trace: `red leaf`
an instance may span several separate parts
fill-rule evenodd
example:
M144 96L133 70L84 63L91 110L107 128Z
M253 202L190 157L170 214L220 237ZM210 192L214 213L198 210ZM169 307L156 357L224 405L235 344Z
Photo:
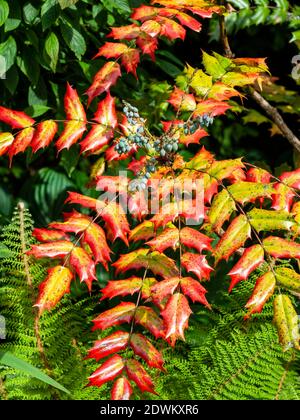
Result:
M136 69L140 61L140 53L138 49L129 49L127 52L122 55L121 62L125 69L127 73L134 73L132 74L137 78Z
M89 386L96 386L101 387L105 383L115 378L123 371L124 367L124 363L122 358L118 355L114 355L109 359L104 362L89 378Z
M113 136L113 130L117 125L117 118L115 104L115 99L108 93L105 99L99 102L96 112L94 116L94 120L99 124L93 125L90 131L83 141L80 143L81 149L81 153L87 152L94 153L98 151L108 144Z
M69 239L68 235L63 232L64 231L55 230L43 229L35 228L32 233L33 237L37 239L37 240L41 242L45 242L61 240L65 239L67 240Z
M81 282L85 282L87 284L89 291L91 291L92 285L93 280L97 280L95 269L95 264L94 262L83 248L79 247L75 247L72 251L70 255L70 263L75 269L79 277Z
M129 224L125 213L121 205L121 204L114 202L116 201L111 201L106 204L106 203L100 200L97 200L97 211L106 224L106 229L108 229L114 242L116 238L120 238L127 246L128 244L127 236L130 231Z
M98 361L100 359L124 349L127 347L129 340L129 333L122 331L116 331L108 336L95 342L93 348L89 350L88 354L86 358L92 358Z
M81 104L77 91L70 86L68 82L66 92L64 99L64 106L66 114L68 120L73 120L86 122L86 116L85 111L82 104Z
M175 17L178 19L181 24L189 28L194 31L198 32L200 31L202 26L200 22L197 21L197 20L185 13L171 8L162 8L157 10L159 10L159 15L172 18Z
M102 263L107 270L107 262L110 261L110 249L106 241L106 236L104 230L100 226L95 223L93 223L91 218L75 211L69 214L65 214L65 223L51 223L49 226L62 231L67 232L73 232L77 234L84 231L83 241L87 243L90 247L93 253L94 258L96 262Z
M147 156L143 156L138 159L132 159L129 163L127 167L130 171L132 171L134 175L137 175L144 167L147 160Z
M259 168L250 168L247 172L247 176L246 180L250 182L254 182L269 183L271 178L271 174L267 171L263 169Z
M258 313L262 311L264 305L273 293L275 289L276 283L274 274L271 271L266 273L257 280L253 291L252 295L246 304L245 307L249 309L249 311L243 319L247 319L254 313Z
M208 280L210 276L210 274L213 270L209 265L207 262L206 258L204 255L200 255L188 252L187 252L182 255L181 262L182 266L189 272L193 272L198 278L200 280L204 279L203 278Z
M97 124L93 125L88 134L80 144L81 149L80 153L88 152L91 154L98 152L102 149L109 144L113 136L113 130L108 130L102 125Z
M126 44L122 43L106 42L98 51L98 53L93 57L94 59L103 56L107 58L118 58L125 52L129 49L130 49Z
M152 222L148 220L145 220L145 221L135 227L130 233L129 240L132 241L136 242L142 240L146 241L156 235L156 231Z
M65 257L67 255L73 250L74 246L72 242L68 241L54 241L56 242L52 242L38 245L32 245L32 246L31 250L27 251L27 255L32 255L37 258L42 258L46 257L55 258Z
M292 189L288 186L281 183L277 183L273 186L277 193L272 196L272 198L273 198L271 207L276 210L283 210L287 212L290 212L291 207L293 203L293 200L295 196L295 193L293 189Z
M168 297L174 293L178 286L181 280L180 277L174 277L163 280L157 283L153 286L151 288L151 296L154 302L159 304L160 303L167 297Z
M5 155L13 143L14 141L14 136L10 133L2 132L4 133L0 133L0 156L1 156Z
M145 243L148 245L153 249L154 249L161 253L162 252L168 248L172 247L174 249L179 246L179 230L176 228L168 228L164 230L162 234L158 235L156 238L151 240Z
M133 380L141 391L144 392L149 392L155 394L157 393L154 390L154 385L151 378L144 368L143 367L138 361L133 359L130 359L126 361L126 368L127 374L129 379Z
M225 114L226 111L232 107L226 102L213 100L214 99L207 99L205 100L201 100L197 105L196 109L193 114L195 116L199 116L206 114L210 114L210 116L214 117L216 116Z
M121 377L116 380L113 386L111 395L111 399L114 400L129 400L132 393L133 392L130 383L126 377Z
M127 195L128 189L128 179L127 177L122 175L118 176L101 175L96 178L96 187L97 191L105 191L114 194L118 193L122 195L125 194Z
M35 120L30 117L23 112L13 110L0 106L0 121L1 121L9 125L13 128L26 128L32 126L35 122Z
M156 275L162 276L164 278L175 276L178 274L178 270L173 260L169 258L165 255L158 252L149 252L149 249L138 249L138 250L125 254L121 255L120 257L113 265L116 269L116 273L125 272L131 269L147 268L153 272Z
M68 197L65 202L66 203L79 204L83 206L84 207L96 210L97 206L97 199L86 196L83 195L75 192L68 192Z
M161 354L152 344L146 337L141 334L134 333L131 337L130 344L135 354L141 357L147 363L149 367L156 368L164 371L163 364L164 362Z
M117 296L121 296L132 295L137 292L141 289L143 283L142 278L136 277L131 277L131 278L124 280L119 280L109 281L107 285L101 290L102 295L101 300L109 298L109 299L113 298Z
M114 128L116 127L118 122L117 119L116 109L115 102L115 98L111 96L109 92L108 92L104 100L100 101L97 108L94 118L93 118L97 123L102 124L108 128Z
M218 262L222 259L228 260L229 257L239 248L244 245L245 241L250 237L251 233L251 227L248 220L246 216L241 214L234 219L229 226L226 231L221 238L216 247L214 252L215 256L216 262Z
M147 329L151 332L155 338L165 338L165 328L162 320L156 313L153 309L145 306L139 306L136 311L135 318L135 322L140 325Z
M56 146L58 153L63 149L68 149L74 144L80 140L83 134L86 130L86 123L84 122L72 121L67 121L64 125L64 129L56 143L55 147Z
M115 62L109 61L98 71L93 80L92 84L86 92L86 94L88 97L88 107L92 101L95 97L100 95L104 92L109 90L111 86L115 84L117 80L121 75L121 72L119 64Z
M58 126L56 122L52 120L47 120L38 124L36 129L35 134L31 143L31 146L33 150L33 153L36 153L39 149L47 147L53 140L58 129Z
M10 160L10 167L11 165L13 156L14 156L19 153L24 152L30 144L33 138L35 130L33 127L28 127L19 132L15 138L14 142L13 142L8 151L8 155Z
M182 26L173 20L168 18L164 17L157 16L155 19L161 26L161 30L160 35L161 35L165 36L171 40L173 40L177 38L179 38L183 40L185 39L186 31Z
M161 9L154 7L145 5L141 5L140 7L134 9L134 10L131 16L131 19L136 20L142 21L146 20L151 19L157 15L160 11Z
M133 24L129 25L120 27L112 28L112 30L108 36L106 36L112 38L117 39L123 39L128 40L135 39L140 33L140 28L137 24Z
M279 178L282 182L288 186L293 188L300 189L300 168L293 171L283 173Z
M154 62L155 60L155 54L154 54L158 47L158 39L152 37L145 33L141 33L139 37L137 38L136 42L137 46L141 49L142 53L145 54L149 55Z
M194 111L196 107L196 102L195 98L193 94L188 94L176 87L175 87L168 101L175 109L175 110L188 111Z
M61 299L65 294L70 292L70 285L73 275L71 271L67 268L63 266L56 266L56 267L48 269L48 274L45 280L40 284L39 289L39 294L37 302L34 306L37 306L39 309L40 314L45 310L49 310L54 307Z
M287 240L279 237L269 236L263 240L263 245L267 252L272 256L276 258L300 258L300 244L297 243L291 240Z
M182 135L179 140L179 143L183 144L187 146L190 144L199 144L201 139L204 137L206 137L209 135L204 129L200 128L193 134L187 135Z
M183 294L187 296L194 302L199 302L204 305L210 309L212 308L210 306L206 299L205 295L207 292L205 288L197 281L194 279L190 277L185 277L180 280L180 283Z
M130 323L131 321L136 307L134 303L128 302L122 302L122 303L113 308L103 312L91 322L95 323L94 324L93 330L99 329L103 330L112 326L119 325L123 323Z
M139 220L141 220L144 216L148 215L149 211L148 202L146 198L145 191L136 191L136 192L130 195L128 201L128 209L131 215Z
M171 296L167 303L165 308L161 314L164 320L166 327L166 333L165 337L170 339L171 346L174 346L177 339L180 338L185 340L184 335L184 331L188 326L188 320L192 312L189 306L188 302L186 298L182 293L176 293Z
M231 278L231 283L229 287L229 292L231 292L233 288L236 284L242 280L246 280L249 276L264 260L264 253L263 248L259 245L253 245L245 250L242 256L239 260L234 266L228 274Z
M157 21L153 20L147 20L141 25L140 29L143 33L144 32L153 38L157 37L160 33L162 28L160 24Z

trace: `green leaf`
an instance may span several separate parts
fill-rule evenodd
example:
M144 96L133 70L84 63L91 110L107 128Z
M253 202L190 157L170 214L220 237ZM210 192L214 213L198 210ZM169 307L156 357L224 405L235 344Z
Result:
M1 202L0 210L0 214L1 214L7 217L11 215L10 214L12 210L12 196L5 190L1 187L0 188L0 204Z
M0 26L2 26L5 22L8 17L9 13L9 7L7 2L3 0L0 0Z
M63 167L67 174L69 178L70 178L72 174L76 167L79 160L79 151L77 145L72 146L69 150L64 149L61 154L61 158L60 165Z
M79 1L77 0L58 0L59 6L60 4L61 9L64 9L74 5Z
M20 25L21 21L21 8L18 0L9 0L10 7L9 11L9 15L5 22L4 29L6 33L15 29Z
M17 45L14 38L12 36L8 36L10 37L4 42L0 44L0 56L4 57L5 63L5 71L7 71L11 68L15 61L16 57L17 49Z
M206 74L201 70L197 70L188 65L186 68L185 73L186 73L189 80L189 84L195 91L197 95L201 96L205 96L209 90L212 86L212 76Z
M5 87L9 90L9 91L12 96L15 92L19 81L19 76L18 71L16 66L14 64L6 74L6 76L4 82ZM1 73L1 68L0 70L0 75Z
M300 274L297 273L292 269L282 266L275 268L276 278L277 284L287 289L295 292L300 293Z
M168 75L172 77L177 77L182 71L181 69L172 63L161 58L157 57L156 62L157 65Z
M42 371L19 358L7 351L0 351L0 363L21 371L26 374L36 378L47 384L60 390L68 394L71 394L68 390L56 381L47 375Z
M20 69L26 76L32 84L34 86L36 86L39 78L40 72L40 66L38 61L34 55L32 53L32 48L31 48L26 47L23 51L21 55L17 57L17 62L18 66Z
M12 256L12 252L2 243L0 243L0 258L10 258L8 257Z
M85 40L79 31L72 26L72 24L65 19L62 19L62 22L60 27L63 38L66 43L71 50L75 53L76 57L80 60L82 56L85 53L86 49L86 45Z
M43 5L41 9L41 18L43 31L44 31L53 25L57 19L59 15L59 8L57 2L57 0L46 0Z
M34 118L42 115L46 113L51 108L47 106L39 104L35 105L32 105L26 108L25 108L24 112L28 115Z
M36 86L30 86L28 90L28 104L31 106L41 105L46 106L48 101L47 90L46 86L42 78L40 78Z
M226 72L226 68L217 58L210 55L203 51L203 58L202 58L205 69L208 74L213 77L214 80L218 79L223 76ZM230 61L229 66L231 63Z
M294 347L295 349L300 350L300 344L299 319L290 299L287 295L279 294L274 300L274 322L277 328L279 337L279 341L283 348L283 351L287 351L289 349Z
M45 41L44 49L46 57L47 60L52 71L55 73L57 65L59 53L59 41L57 37L54 32L51 32L47 37Z
M39 13L39 9L35 7L29 2L27 2L23 7L23 12L25 23L30 24L28 25L34 24L34 20L38 17Z
M258 232L264 231L279 230L289 230L296 224L294 220L287 212L283 211L269 210L253 208L247 215L251 224L256 230Z

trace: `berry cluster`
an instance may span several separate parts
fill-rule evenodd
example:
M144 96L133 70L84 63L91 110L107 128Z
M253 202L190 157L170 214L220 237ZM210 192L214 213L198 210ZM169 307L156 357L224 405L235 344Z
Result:
M131 181L128 188L130 192L142 191L146 189L148 179L152 176L150 175L156 171L156 167L157 161L155 157L152 157L146 162L145 169L141 171L138 175L138 178Z
M179 128L183 128L184 133L185 135L194 134L199 128L203 127L207 127L213 123L214 119L213 117L207 114L203 114L205 115L198 116L194 119L178 125Z
M131 151L134 145L145 148L148 152L151 148L149 143L149 139L144 134L145 130L144 127L145 119L141 118L137 108L126 102L124 102L123 111L126 117L128 122L132 128L129 127L130 134L126 137L122 137L119 141L119 143L115 146L115 150L120 154L127 153Z
M159 154L162 158L165 158L168 154L175 153L178 151L178 139L171 137L164 135L166 136L161 137L161 138L154 141L154 148Z

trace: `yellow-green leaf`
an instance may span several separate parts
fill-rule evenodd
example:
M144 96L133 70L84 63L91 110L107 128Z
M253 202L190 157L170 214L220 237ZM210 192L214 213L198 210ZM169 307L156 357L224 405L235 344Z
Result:
M285 288L298 293L300 292L300 274L296 273L294 270L287 267L282 266L275 269L276 277L277 284Z
M300 343L299 321L298 316L295 310L289 297L286 295L279 294L274 300L274 322L277 328L280 343L283 348L283 351L287 351L288 349L293 348L300 350Z
M288 213L284 211L269 210L253 208L248 214L251 225L255 228L257 232L263 231L278 230L290 230L295 224L292 217Z

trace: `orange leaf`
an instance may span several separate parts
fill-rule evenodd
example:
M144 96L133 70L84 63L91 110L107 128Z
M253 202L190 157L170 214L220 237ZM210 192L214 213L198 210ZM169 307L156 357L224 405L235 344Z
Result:
M65 294L70 292L70 285L73 275L71 271L67 268L63 266L56 266L56 267L48 269L48 274L45 280L40 284L39 289L39 294L37 302L34 306L37 306L39 309L40 314L45 310L49 310L54 307L61 299Z
M64 129L62 133L56 143L56 146L58 153L64 148L68 149L79 140L81 139L83 134L86 130L86 124L85 122L73 121L67 121L64 125Z
M111 86L115 84L117 80L121 75L121 72L119 64L115 62L109 61L97 72L93 80L92 84L86 92L86 94L88 97L88 107L92 101L95 97L100 95L104 92L109 90Z
M30 117L23 112L13 110L0 106L0 121L1 121L9 125L13 128L26 128L32 126L35 122L35 120Z
M242 280L246 280L249 276L264 260L264 251L261 245L253 245L245 250L242 256L239 260L234 266L228 274L231 278L231 283L229 287L229 293L236 284Z
M64 97L64 106L67 118L69 120L83 121L86 122L86 116L85 111L82 104L81 104L77 91L70 86L68 82L65 96Z
M85 282L90 292L91 290L91 285L93 280L97 280L95 269L95 264L94 262L83 248L79 247L75 247L72 251L70 255L70 263L75 269L79 277L81 282Z
M166 338L169 338L171 346L174 346L178 338L185 340L184 335L184 331L188 326L188 320L192 312L189 306L188 302L186 298L182 293L176 293L171 296L167 303L165 308L161 314L164 320L166 327Z
M45 242L61 240L65 239L68 240L69 238L67 234L66 234L62 231L56 230L52 230L40 228L35 228L32 233L33 237L35 238L40 242Z
M56 122L52 120L47 120L38 124L36 129L35 134L31 143L31 146L33 150L33 153L36 153L39 149L47 147L52 141L54 138L58 128L58 126Z
M247 319L254 313L258 313L262 311L264 305L270 297L274 293L276 282L274 274L271 271L266 273L257 280L251 297L248 301L245 306L249 311L247 315L243 319Z
M10 147L8 151L8 153L10 161L10 167L11 165L13 156L14 156L19 153L24 152L30 144L33 138L35 130L33 127L28 127L19 132L15 138L14 142L13 143Z
M5 132L4 133L0 133L0 156L5 155L13 143L14 141L14 137L11 133Z

